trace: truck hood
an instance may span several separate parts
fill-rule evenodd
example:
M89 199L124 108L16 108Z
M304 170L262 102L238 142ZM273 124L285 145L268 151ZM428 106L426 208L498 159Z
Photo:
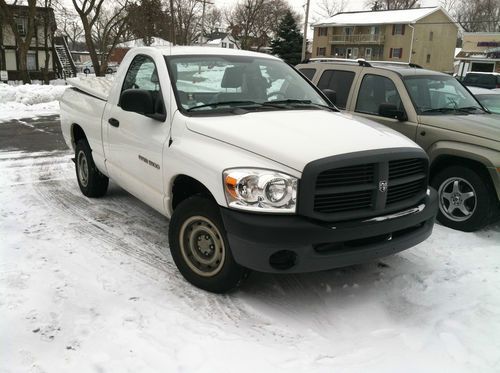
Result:
M471 114L467 115L423 115L419 117L419 122L426 125L443 128L449 130L464 133L470 135L484 138L495 141L500 142L500 115L488 114Z
M193 131L244 149L280 163L302 172L307 162L331 156L353 152L385 148L418 147L414 142L400 134L386 127L363 118L355 117L351 115L319 110L293 110L289 111L253 112L241 115L209 117L188 117L187 126L189 130Z

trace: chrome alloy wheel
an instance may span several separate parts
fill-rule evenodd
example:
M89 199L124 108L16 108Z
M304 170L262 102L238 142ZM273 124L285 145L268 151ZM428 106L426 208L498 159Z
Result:
M179 241L182 255L186 263L192 271L201 276L206 277L211 277L215 275L220 271L224 264L225 254L225 246L221 235L217 227L207 218L200 216L192 216L183 223L180 232Z
M78 153L77 161L78 169L78 177L82 186L86 187L88 185L89 173L88 164L86 156L83 150Z
M476 192L470 183L465 179L457 177L453 177L444 181L440 186L438 191L439 197L439 206L441 213L451 220L457 222L461 222L470 218L475 211L477 204Z

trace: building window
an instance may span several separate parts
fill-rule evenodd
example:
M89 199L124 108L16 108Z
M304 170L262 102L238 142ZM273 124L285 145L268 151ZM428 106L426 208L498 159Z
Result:
M334 48L334 53L332 53L334 57L345 57L346 51L346 49L344 48Z
M36 71L36 52L33 51L29 51L27 55L27 67L28 71Z
M431 55L429 54L427 54L426 59L426 63L430 63L431 61Z
M222 48L226 48L227 47L227 43L226 42L222 42Z
M317 56L326 56L326 47L318 47L317 50Z
M229 43L229 49L234 49L234 44L233 43Z
M353 27L344 27L343 32L344 30L344 35L352 35L353 33Z
M327 36L328 32L328 28L324 27L319 27L318 30L318 36Z
M25 18L16 18L15 20L19 34L21 35L19 36L26 36L27 28L27 19Z
M396 24L392 26L394 27L393 28L392 33L394 35L404 35L405 29L405 25L401 24Z
M358 58L358 54L359 52L358 48L353 48L352 51L352 58L354 59Z
M365 58L369 60L370 58L371 60L372 54L372 48L366 48L365 51Z
M402 58L403 49L401 48L391 48L390 50L390 54L389 58L395 58L399 59Z
M432 30L429 34L429 41L433 41L433 33Z

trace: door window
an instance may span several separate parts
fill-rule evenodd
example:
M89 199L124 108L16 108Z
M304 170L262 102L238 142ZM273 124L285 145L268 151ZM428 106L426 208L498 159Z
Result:
M138 55L133 60L125 77L122 88L122 92L129 89L139 89L149 91L152 96L156 113L160 114L164 114L165 110L159 82L158 74L155 63L151 57L143 55Z
M318 83L318 88L323 89L331 89L335 91L337 95L336 103L335 103L338 108L345 109L346 107L347 101L355 73L351 71L333 70L325 70L322 75Z
M395 104L399 109L403 109L402 101L394 84L391 79L378 75L367 74L363 78L359 91L355 111L358 112L379 115L379 106L382 104Z
M302 68L304 69L299 69L300 72L310 80L312 81L312 77L313 78L316 71L316 69L310 68Z

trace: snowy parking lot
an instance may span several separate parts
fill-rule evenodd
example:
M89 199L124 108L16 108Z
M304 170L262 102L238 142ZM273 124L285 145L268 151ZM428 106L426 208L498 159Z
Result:
M70 154L57 140L57 118L49 120L3 122L0 126L0 197L0 329L2 333L0 352L0 372L339 372L472 372L500 372L500 223L476 233L462 233L436 225L432 238L412 249L371 263L313 274L279 276L254 273L237 293L221 296L207 293L189 285L176 270L168 249L168 220L112 183L104 199L87 199L79 191ZM9 147L17 128L30 133L37 147L20 144Z

